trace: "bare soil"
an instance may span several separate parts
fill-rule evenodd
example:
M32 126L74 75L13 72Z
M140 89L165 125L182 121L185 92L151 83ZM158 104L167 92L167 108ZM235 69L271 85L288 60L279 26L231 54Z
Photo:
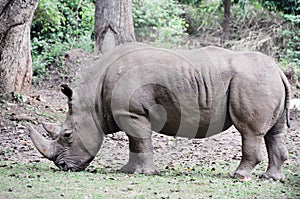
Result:
M66 60L64 69L53 67L48 70L46 75L33 85L29 96L20 96L13 94L7 94L0 99L0 161L11 161L21 163L28 163L44 161L48 161L40 155L33 145L29 137L29 133L27 127L29 123L34 124L36 128L42 132L41 122L50 122L59 123L63 122L67 109L67 101L64 95L60 93L59 86L62 83L72 83L78 70L78 64L70 60L76 60L80 58L88 58L88 55L79 50L74 50L66 54ZM155 158L156 164L161 168L170 168L178 164L190 168L206 163L213 164L216 162L223 161L227 162L234 161L238 162L241 158L241 139L237 130L232 127L227 131L212 137L201 139L191 139L172 137L154 133L153 138ZM108 167L120 167L125 164L128 158L128 141L123 131L115 134L106 136L102 148L93 162L92 165ZM300 127L300 119L297 112L292 111L291 118L291 127L286 134L286 142L289 153L289 160L284 164L299 164L300 150L300 137L299 133ZM266 150L265 153L265 160L267 160ZM297 90L293 93L299 93Z

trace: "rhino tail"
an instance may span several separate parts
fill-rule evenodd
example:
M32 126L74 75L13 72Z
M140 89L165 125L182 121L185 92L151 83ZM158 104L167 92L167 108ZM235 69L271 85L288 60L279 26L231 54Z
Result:
M284 73L280 70L280 75L284 85L285 89L285 107L286 121L287 127L290 128L290 111L289 106L290 108L291 94L290 85L287 78Z

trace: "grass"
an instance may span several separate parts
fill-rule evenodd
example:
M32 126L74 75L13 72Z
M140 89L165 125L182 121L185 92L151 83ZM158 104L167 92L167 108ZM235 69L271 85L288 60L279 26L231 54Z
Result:
M299 165L294 165L286 166L284 170L287 175L287 178L285 183L275 181L261 180L253 176L252 182L244 182L234 179L228 178L228 172L233 169L236 165L232 163L217 163L210 165L205 165L194 169L177 166L173 168L162 170L161 175L149 176L135 174L131 175L116 172L116 168L102 168L98 166L90 166L86 172L66 172L58 171L52 163L20 164L9 162L0 162L0 198L106 198L300 198L299 171Z

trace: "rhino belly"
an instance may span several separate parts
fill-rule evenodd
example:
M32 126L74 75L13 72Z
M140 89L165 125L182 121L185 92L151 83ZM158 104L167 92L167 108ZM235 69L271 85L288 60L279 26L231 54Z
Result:
M229 115L227 111L218 118L212 118L210 111L204 110L196 110L190 109L189 113L184 113L177 107L165 106L159 105L155 105L149 112L149 116L151 123L151 127L153 131L163 134L173 136L193 138L203 138L211 136L219 133L229 128L232 124Z

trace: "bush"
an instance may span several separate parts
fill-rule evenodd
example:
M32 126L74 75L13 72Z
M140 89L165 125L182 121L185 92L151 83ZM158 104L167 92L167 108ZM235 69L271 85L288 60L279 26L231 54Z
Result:
M182 7L177 1L173 0L133 0L133 17L134 25L136 32L136 36L138 40L148 40L153 41L157 44L162 45L169 43L173 44L179 42L181 37L185 34L186 28L188 26L184 19L181 16L184 12Z
M185 12L184 17L189 25L187 31L187 32L192 35L209 34L212 36L214 35L216 31L216 27L220 27L220 22L223 18L223 14L221 11L221 2L219 1L203 0L202 3L196 5L196 6L191 3L185 3L184 8Z
M291 14L297 16L295 15L300 15L300 1L298 0L286 0L282 1L274 0L263 0L263 1L262 5L270 10L277 9L275 10L281 11L285 14Z
M93 42L91 36L93 31L94 21L94 6L91 0L84 0L80 1L76 0L55 0L51 1L47 0L40 0L39 4L34 16L32 25L31 34L33 66L33 76L39 76L45 73L46 67L53 63L55 59L59 65L61 61L59 58L63 53L73 48L82 48L87 51L92 51L93 47Z
M284 39L284 49L282 49L282 53L280 59L281 62L286 65L291 65L299 69L300 63L300 0L288 0L284 1L268 0L264 0L262 4L269 10L274 11L280 11L282 16L285 21L284 28L282 31L282 36Z
M284 63L288 63L288 64L298 68L299 71L300 67L300 17L299 15L296 19L295 16L287 15L285 13L284 17L289 23L285 24L286 28L282 31L282 35L284 38L284 47L280 61Z
M275 6L266 8L263 0L259 1L249 0L237 0L231 5L230 38L223 45L224 47L236 50L240 50L259 51L271 56L285 65L296 67L300 67L300 15L290 14L286 14L282 12L278 12L278 8ZM223 8L221 2L223 1L203 0L201 2L197 7L191 6L189 4L185 5L185 16L186 20L190 25L188 32L196 36L190 43L197 44L194 46L221 45L220 39L222 36ZM295 13L294 10L300 10L292 3L291 13ZM280 9L288 10L288 7Z
M133 17L137 41L153 42L154 45L168 47L181 46L185 42L185 48L193 48L201 46L214 45L221 45L223 13L222 0L133 0ZM268 0L262 0L258 1L250 0L234 0L231 8L230 39L224 43L225 47L237 50L251 50L260 51L273 57L284 64L299 67L300 63L300 15L297 15L300 9L299 0L278 1ZM35 13L32 26L32 41L33 71L35 76L43 74L46 68L54 62L61 63L60 56L65 52L73 48L81 48L89 52L93 51L94 9L93 0L40 0L39 5ZM187 32L193 37L186 37Z

